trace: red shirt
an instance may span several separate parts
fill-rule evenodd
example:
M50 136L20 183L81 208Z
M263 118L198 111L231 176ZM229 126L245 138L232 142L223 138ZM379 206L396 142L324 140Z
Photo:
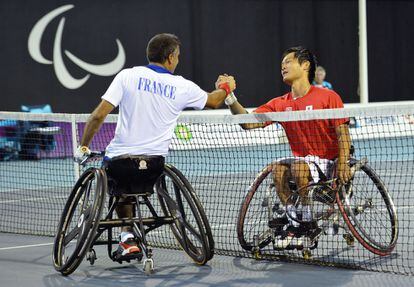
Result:
M334 159L338 157L338 139L334 128L349 121L346 117L342 119L332 119L286 122L280 122L284 129L288 138L290 146L294 155L303 157L309 155L315 155L321 158L328 159ZM343 108L343 103L339 95L335 92L331 90L312 86L307 94L301 98L293 99L291 92L280 97L274 98L267 103L257 108L254 112L258 113L291 111L324 109Z

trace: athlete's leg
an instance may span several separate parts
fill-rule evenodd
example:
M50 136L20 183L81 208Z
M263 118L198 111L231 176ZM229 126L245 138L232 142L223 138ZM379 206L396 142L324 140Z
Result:
M283 223L283 227L282 227L285 232L283 235L277 237L274 243L274 247L277 248L284 249L291 245L302 246L302 239L295 237L294 231L300 224L293 219L296 218L296 211L294 206L289 202L292 192L289 186L289 180L292 180L291 165L292 161L288 159L274 165L273 172L273 178L277 193L281 202L286 209L284 215L281 219L276 219L275 222L279 222ZM289 216L285 214L289 212ZM275 223L274 226L278 226Z
M308 186L309 182L313 180L309 166L306 162L299 160L297 160L292 163L291 167L291 171L292 177L296 184L298 189L300 189L300 193L301 201L302 205L309 205L309 201L307 189L302 187Z
M118 216L118 218L133 218L134 214L134 208L132 200L132 197L128 196L130 192L130 185L129 183L132 177L131 175L134 171L128 159L117 159L119 160L106 161L105 166L108 177L109 193L115 196L119 196L119 201L115 209ZM132 226L128 225L126 226L122 226L119 243L118 247L114 254L115 260L128 260L142 257L142 250L137 244L137 239L132 231Z
M288 184L289 180L291 177L290 165L286 163L276 163L273 168L273 177L276 190L278 196L280 200L283 205L286 205L287 202L292 193L290 189Z
M276 191L280 200L287 213L288 211L290 215L287 219L291 226L298 226L299 224L291 218L296 218L296 211L294 207L291 202L288 201L292 194L292 191L289 185L289 180L293 179L292 178L291 169L291 162L293 162L289 160L285 160L287 161L275 163L273 170L273 175ZM286 213L284 215L286 219Z
M302 206L301 208L302 214L302 220L307 221L312 221L312 216L310 206L310 201L308 191L306 187L309 183L309 182L313 180L311 172L308 164L304 161L300 160L295 160L291 166L291 170L292 176L296 184L299 191L299 194Z
M132 218L133 216L133 206L131 202L131 197L121 196L118 204L116 207L116 211L118 215L118 218ZM132 228L131 226L123 226L122 228L122 232L131 232Z

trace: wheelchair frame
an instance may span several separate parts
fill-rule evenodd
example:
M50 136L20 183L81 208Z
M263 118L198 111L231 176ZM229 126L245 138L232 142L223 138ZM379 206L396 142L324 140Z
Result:
M107 215L102 220L101 215L108 190L106 172L102 169L93 167L86 170L77 181L67 201L59 223L58 230L55 238L53 250L53 261L55 269L64 275L68 275L75 271L85 256L92 266L96 259L96 253L93 247L99 245L107 245L107 251L110 258L120 263L125 260L117 259L111 245L120 243L113 239L113 228L125 226L131 226L138 243L142 249L144 258L143 269L146 274L152 273L154 267L152 250L149 246L146 236L150 231L167 224L171 227L172 232L182 248L196 264L203 265L214 256L214 243L210 226L202 206L192 186L181 172L172 165L165 164L163 173L158 179L154 186L154 192L157 196L162 210L162 217L157 213L149 198L154 193L142 193L131 195L134 199L133 204L136 213L133 218L113 218L113 213L121 197L110 195ZM141 205L145 205L148 209L152 216L143 219ZM70 255L65 254L67 247L76 244ZM109 232L106 240L98 240L105 231ZM191 211L195 224L188 222L186 218L190 216ZM168 190L166 180L170 181L173 190ZM198 245L192 242L187 232L197 241ZM99 156L101 154L93 153L90 158ZM75 209L80 207L80 212ZM76 217L76 223L72 220ZM125 261L130 262L129 258Z
M354 246L354 237L368 250L373 253L382 256L389 255L393 250L397 242L398 236L398 220L394 204L385 185L379 177L367 163L367 159L358 160L351 158L349 162L353 176L357 171L362 171L372 181L385 203L391 224L391 238L388 244L381 244L375 241L360 225L358 221L357 216L369 208L371 208L368 203L360 206L352 206L351 201L353 192L352 188L354 176L347 185L336 184L336 179L328 180L310 184L304 188L310 190L310 197L314 196L314 192L333 195L330 203L329 213L321 213L318 218L311 222L307 222L293 218L288 212L286 212L289 217L301 224L307 225L303 234L308 239L303 246L296 246L286 249L295 249L302 250L302 254L305 259L311 259L311 250L318 247L318 238L322 234L322 230L318 226L318 221L322 219L327 220L331 220L333 225L337 229L341 228L345 230L344 238L348 246ZM240 208L237 225L238 240L242 248L253 253L254 258L261 258L261 250L271 243L275 243L276 236L283 234L282 227L273 228L269 226L264 230L250 237L245 234L245 222L249 207L256 192L267 176L272 173L274 163L267 166L258 174L250 187ZM272 198L278 197L277 196L272 182L265 193L261 206L266 210L269 223L272 218L275 207L270 203ZM290 185L292 195L289 201L296 201L297 205L300 201L299 192L294 185ZM338 218L341 214L346 224L344 225L339 224ZM296 196L296 200L291 200L293 196ZM333 205L338 204L337 210Z

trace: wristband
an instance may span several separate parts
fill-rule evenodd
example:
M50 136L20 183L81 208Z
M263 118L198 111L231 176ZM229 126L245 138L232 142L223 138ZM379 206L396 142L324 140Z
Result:
M220 83L218 86L219 89L223 89L226 93L226 95L229 95L231 92L230 87L228 82L222 82L224 83Z
M225 99L225 101L224 101L227 106L229 106L235 103L236 101L237 103L237 99L233 92L231 92Z

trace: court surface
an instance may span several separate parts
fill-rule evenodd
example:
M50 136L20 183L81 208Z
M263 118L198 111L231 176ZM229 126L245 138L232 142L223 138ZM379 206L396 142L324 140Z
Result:
M0 202L0 214L3 219L0 223L0 227L8 232L16 232L27 233L33 231L53 235L66 198L73 184L73 161L69 159L48 159L39 161L18 161L2 162L4 179L19 175L18 185L13 187L2 184L0 191L2 198ZM266 164L268 158L275 158L267 154L257 157L245 157L260 159L253 162L239 163L241 156L236 156L226 162L214 161L215 150L194 158L200 159L189 166L180 161L181 157L175 157L173 163L183 171L193 185L203 204L211 225L216 244L217 250L228 250L236 252L243 252L237 240L236 227L236 220L239 207L253 178L258 170ZM400 234L398 243L392 255L381 258L370 253L357 243L354 248L348 248L340 236L333 237L325 236L321 238L319 247L313 253L313 257L318 260L355 265L370 270L381 270L393 272L410 273L414 264L413 230L411 222L414 215L414 199L411 195L411 182L413 166L413 153L407 154L405 160L401 161L389 160L383 152L377 157L374 150L369 156L371 165L385 182L393 195L399 218L399 224ZM175 242L171 233L167 228L165 232L154 232L154 241L159 241L160 234L164 239L168 234L171 242ZM207 175L198 172L205 169L210 170L212 174ZM36 242L41 239L51 243L51 237L39 238ZM280 262L269 262L269 266L279 266ZM250 259L238 259L242 262L255 262ZM36 191L36 194L29 192L28 187ZM27 245L32 243L23 242L16 245ZM302 256L297 252L290 252L295 256ZM67 168L68 172L62 172L61 167ZM19 222L14 224L8 221L12 219ZM161 249L161 254L170 253ZM187 264L189 260L184 260L183 265ZM44 170L48 171L47 179L45 174ZM224 257L229 261L232 257ZM271 249L270 254L276 253ZM251 152L244 149L244 153ZM20 187L22 191L15 190ZM198 167L203 165L204 169ZM323 267L321 272L325 273ZM234 277L238 277L237 272Z
M98 259L92 267L85 260L72 275L65 277L56 272L52 265L51 258L52 238L0 233L0 286L55 286L178 286L377 286L413 286L414 279L408 276L385 273L362 271L269 261L257 261L253 259L216 255L206 266L198 266L192 263L182 251L155 249L154 254L155 272L149 276L144 274L140 263L121 265L109 259L104 249L97 249Z

